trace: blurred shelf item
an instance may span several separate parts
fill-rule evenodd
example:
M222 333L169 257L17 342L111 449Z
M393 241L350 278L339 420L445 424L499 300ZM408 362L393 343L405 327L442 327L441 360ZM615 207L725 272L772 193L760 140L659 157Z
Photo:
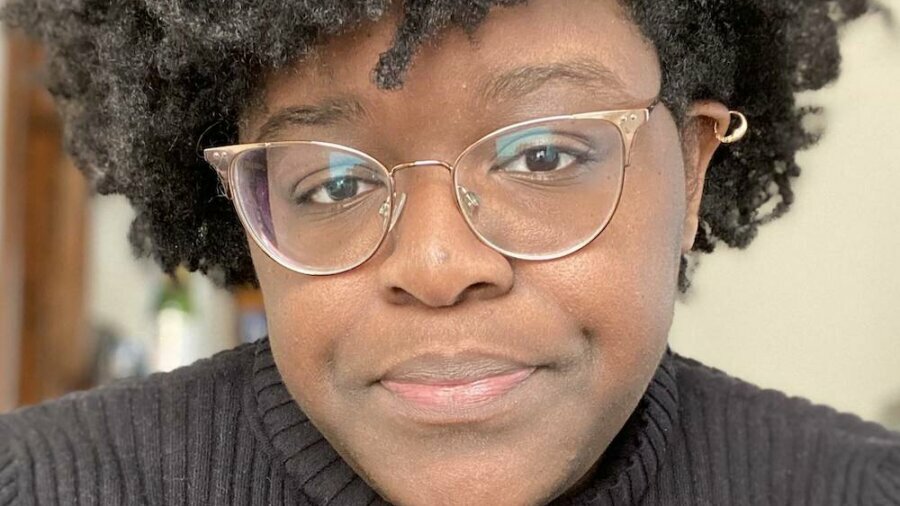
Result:
M267 335L267 322L264 310L263 299L261 294L257 289L242 288L235 291L235 296L237 319L238 335L241 342L246 343L255 341Z
M151 362L147 348L139 339L122 335L110 326L101 325L96 327L95 331L97 346L93 376L96 384L107 384L121 379L144 376L150 373L151 367Z
M179 268L173 276L162 276L155 312L156 330L154 344L154 371L169 371L193 362L194 354L191 349L201 337L197 331L198 324L195 306L192 300L191 287L191 279L186 270Z

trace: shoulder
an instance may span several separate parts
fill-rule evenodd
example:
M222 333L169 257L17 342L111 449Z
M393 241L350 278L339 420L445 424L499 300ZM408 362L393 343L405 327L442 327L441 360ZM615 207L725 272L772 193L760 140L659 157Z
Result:
M761 388L692 359L673 353L682 415L686 438L703 438L708 443L726 447L731 453L730 457L739 456L748 467L765 463L771 473L786 477L784 482L788 496L799 493L796 489L807 487L805 493L821 499L812 503L825 504L829 498L840 497L839 502L846 504L900 504L900 433L849 414L771 389ZM809 482L798 485L787 480L808 478Z
M168 373L157 373L145 378L120 381L109 385L67 395L61 398L0 415L0 506L11 504L18 498L37 496L37 503L65 502L66 483L101 482L109 470L116 470L122 480L127 480L129 463L146 457L148 462L161 451L181 453L188 431L202 431L213 417L235 417L240 411L241 386L246 384L246 373L251 364L255 346L244 345Z
M119 419L128 416L138 417L132 421L140 421L148 404L160 404L160 421L164 422L171 409L186 407L191 403L213 400L215 387L239 385L244 379L255 349L253 345L243 345L170 372L153 374L147 377L122 380L86 391L75 392L37 405L24 407L0 416L0 426L18 435L24 435L35 430L61 428L75 423L89 430L105 424L104 418Z
M12 504L18 495L18 480L20 463L13 448L13 443L10 437L5 430L2 424L0 424L0 505L5 505Z

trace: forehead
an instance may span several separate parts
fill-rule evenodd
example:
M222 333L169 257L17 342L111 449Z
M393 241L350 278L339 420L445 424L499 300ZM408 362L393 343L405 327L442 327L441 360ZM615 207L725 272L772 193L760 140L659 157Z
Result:
M292 65L268 77L263 86L263 110L250 123L251 128L260 126L267 113L304 104L320 104L351 97L362 101L367 110L396 113L408 117L434 110L446 115L475 107L490 107L507 99L517 99L528 93L508 93L512 91L528 91L528 84L535 84L534 73L517 73L517 69L556 68L557 84L579 85L586 94L596 94L600 106L628 106L647 102L659 92L660 70L655 50L615 0L533 0L527 4L504 8L494 8L473 34L466 34L461 28L449 27L416 51L400 90L380 90L372 82L372 70L380 55L392 45L399 21L399 13L395 10L384 18L332 39ZM597 76L595 87L584 86L585 79L565 79L574 72L579 78Z

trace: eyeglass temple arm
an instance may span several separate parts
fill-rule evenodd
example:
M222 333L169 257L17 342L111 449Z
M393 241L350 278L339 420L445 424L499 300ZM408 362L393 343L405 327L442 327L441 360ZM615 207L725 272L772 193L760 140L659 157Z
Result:
M651 115L653 111L660 102L660 98L656 97L648 107L625 115L618 125L622 133L624 142L625 166L628 167L631 163L631 156L635 138L637 133L644 124L648 123Z
M626 115L624 122L620 122L619 127L622 132L624 142L625 166L628 167L631 163L631 155L635 137L641 126L648 122L653 111L659 103L659 98L656 98L648 107L636 113L631 113Z
M638 109L611 111L605 112L599 114L595 113L577 114L574 117L595 117L605 119L612 122L619 130L622 136L624 148L625 167L630 166L632 148L636 134L640 127L649 121L651 113L660 102L659 97L656 97L650 105L643 109Z
M203 150L204 159L211 165L218 175L226 195L229 199L232 198L231 190L229 182L229 169L231 164L235 157L245 149L255 146L262 146L263 144L255 145L240 145L208 148Z
M232 152L226 147L224 148L208 148L203 151L204 158L216 172L218 176L226 197L230 199L232 198L228 175L228 170L232 160L237 152Z

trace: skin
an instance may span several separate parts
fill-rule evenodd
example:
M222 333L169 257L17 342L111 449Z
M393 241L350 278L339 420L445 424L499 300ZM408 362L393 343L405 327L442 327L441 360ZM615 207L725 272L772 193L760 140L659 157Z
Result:
M509 259L482 244L466 225L454 202L449 173L435 166L406 171L397 178L409 198L403 215L377 254L361 267L339 275L315 277L289 272L250 243L265 302L273 353L288 389L304 411L348 463L387 500L402 505L482 504L543 504L577 489L635 408L663 355L673 315L680 255L692 247L705 171L717 144L712 126L728 127L728 109L719 102L694 103L681 135L668 109L659 105L637 136L620 206L608 227L595 241L576 253L558 260L532 262ZM659 92L661 74L655 50L613 0L535 0L524 6L494 10L471 40L459 30L444 31L438 44L426 44L415 58L402 90L380 91L370 81L370 71L380 52L389 47L396 25L396 15L329 41L314 55L265 79L261 106L247 114L240 141L255 142L266 119L285 107L314 104L336 97L355 96L369 112L365 118L330 125L296 126L267 133L266 140L314 139L337 142L364 150L389 165L423 159L453 160L466 146L492 130L518 121L557 114L646 107ZM449 354L471 349L502 354L545 366L529 380L521 406L500 416L468 424L420 423L392 412L377 381L391 366L426 351ZM586 58L604 63L626 88L616 97L564 80L552 81L528 96L485 102L477 97L480 79L520 65Z

